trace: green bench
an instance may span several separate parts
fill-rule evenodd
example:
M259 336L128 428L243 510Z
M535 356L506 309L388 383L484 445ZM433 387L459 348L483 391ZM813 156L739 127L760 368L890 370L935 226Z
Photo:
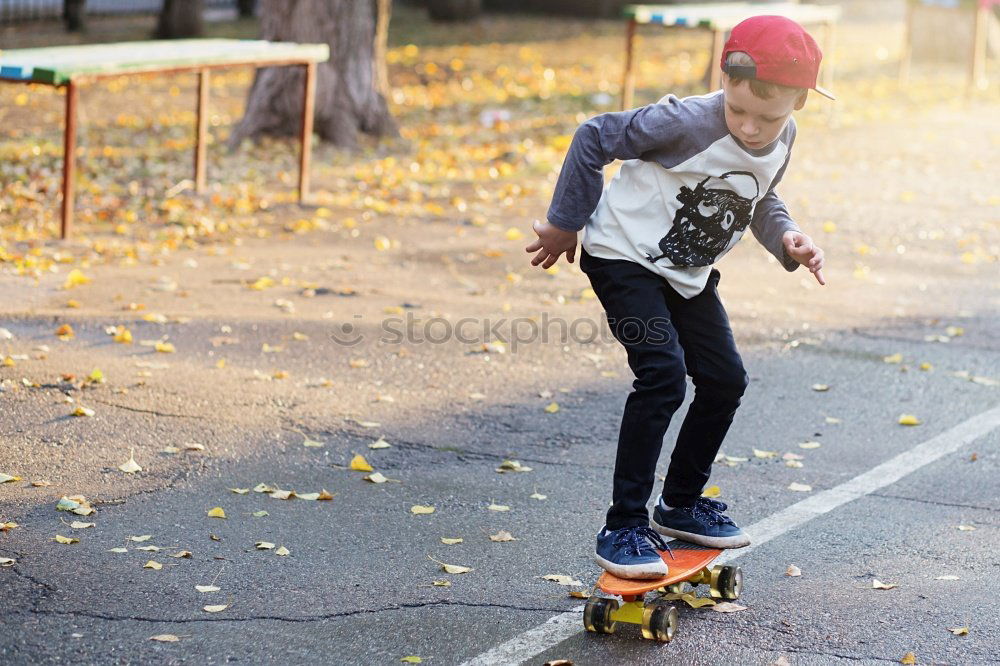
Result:
M62 189L61 238L69 238L73 219L76 135L76 107L79 87L94 80L130 74L195 72L199 75L197 113L197 134L194 165L196 193L204 192L206 185L206 165L207 105L211 69L236 66L303 66L306 72L304 88L298 190L300 203L307 197L309 189L310 139L312 133L316 75L316 64L330 59L327 44L302 44L253 40L207 39L151 41L12 50L0 51L0 82L31 83L65 88L64 159Z

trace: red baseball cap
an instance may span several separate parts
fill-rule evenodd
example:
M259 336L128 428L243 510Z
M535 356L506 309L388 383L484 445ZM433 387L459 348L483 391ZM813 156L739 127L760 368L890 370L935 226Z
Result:
M817 79L822 53L815 40L796 22L785 17L772 15L762 15L746 19L733 28L722 52L721 67L727 74L791 87L811 89L831 99L836 99L831 92L817 85ZM726 61L730 53L738 51L748 53L755 65L727 65Z

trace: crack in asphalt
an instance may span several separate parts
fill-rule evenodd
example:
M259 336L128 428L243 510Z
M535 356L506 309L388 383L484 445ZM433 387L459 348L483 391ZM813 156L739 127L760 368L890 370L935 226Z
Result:
M799 646L784 647L783 650L796 654L809 654L821 656L831 656L854 661L878 661L896 664L900 663L899 659L873 656L859 656L825 651L805 649Z
M214 420L207 417L203 416L162 412L155 410L128 406L113 402L90 398L89 397L88 402L101 404L129 411L149 414L162 417L183 418L195 420L208 421Z
M490 603L477 603L440 600L431 602L407 603L375 609L366 609L296 618L274 615L255 615L244 617L215 617L175 619L138 616L121 616L89 611L68 611L32 608L30 612L34 614L85 617L114 621L130 621L154 623L181 624L208 622L249 622L263 620L296 623L307 623L366 614L382 613L392 611L405 610L435 606L451 606L497 608L513 610L553 613L572 612L573 609L536 607L527 607Z
M391 435L387 435L388 439L392 441L393 445L403 449L415 449L426 450L444 453L451 452L461 456L475 457L480 459L501 461L514 458L521 461L557 466L565 466L584 467L596 469L613 469L608 465L590 465L574 461L556 461L533 458L520 455L504 455L484 452L450 446L435 445L401 439ZM348 434L361 438L361 434L349 430L345 430Z
M972 509L1000 513L1000 508L989 507L985 506L957 503L952 503L926 499L879 493L872 492L868 496L875 497L902 500L941 506Z
M876 340L889 340L920 345L934 345L940 343L926 341L922 339L916 339L903 336L886 333L879 333L855 327L851 329L852 333L861 337ZM980 344L963 340L960 347L966 349L976 349L988 351L998 351L997 346L992 346L988 343ZM921 328L927 330L929 328L925 326L918 325L913 328Z
M13 574L30 581L36 585L41 587L51 592L55 592L59 589L25 572L19 570L19 569L16 565L9 568Z
M106 499L95 499L90 502L94 506L118 506L126 503L129 499L143 495L152 494L168 490L174 490L177 483L184 480L189 480L191 473L204 472L206 466L203 461L196 470L194 467L182 469L164 485L135 491L123 496Z

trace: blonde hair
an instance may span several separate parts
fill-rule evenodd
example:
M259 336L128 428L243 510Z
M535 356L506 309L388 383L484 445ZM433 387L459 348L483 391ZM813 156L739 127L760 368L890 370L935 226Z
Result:
M737 85L744 81L748 82L752 94L761 99L771 99L782 94L794 94L804 92L804 88L791 87L779 84L741 77L732 74L728 74L732 84ZM726 64L734 66L755 66L756 64L749 54L741 51L734 51L727 56Z

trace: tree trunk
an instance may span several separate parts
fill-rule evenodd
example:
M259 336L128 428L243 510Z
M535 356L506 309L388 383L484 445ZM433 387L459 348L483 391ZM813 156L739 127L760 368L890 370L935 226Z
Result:
M482 4L481 0L428 0L427 5L431 19L437 21L465 21L478 17L482 9Z
M315 131L323 139L344 147L356 147L360 132L377 136L398 135L397 125L389 112L384 96L379 93L377 77L375 0L260 0L261 39L307 43L327 43L330 48L330 60L317 66L315 114ZM277 67L259 69L248 96L246 114L229 140L233 147L244 139L262 135L296 135L301 128L304 76L302 67Z
M158 39L172 39L177 38L200 37L204 33L203 14L204 7L202 0L164 0L155 34Z
M253 17L254 15L256 4L256 0L237 0L238 13L240 17L245 18Z
M64 0L63 7L63 16L65 23L67 32L77 32L85 30L84 16L85 17L85 0Z

